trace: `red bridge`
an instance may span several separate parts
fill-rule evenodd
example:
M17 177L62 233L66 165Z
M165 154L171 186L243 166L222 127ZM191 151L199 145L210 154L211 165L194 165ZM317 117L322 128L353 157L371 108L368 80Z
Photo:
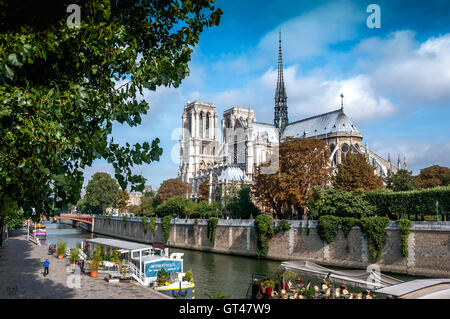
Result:
M61 219L65 219L82 222L88 224L93 224L93 215L88 215L70 214L62 214L57 218Z

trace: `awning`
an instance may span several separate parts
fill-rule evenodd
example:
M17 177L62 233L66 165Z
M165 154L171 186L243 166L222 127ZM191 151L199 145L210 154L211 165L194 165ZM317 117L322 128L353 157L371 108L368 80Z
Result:
M390 295L402 298L421 299L441 299L439 298L450 299L450 279L446 279L420 279L406 282L377 290L376 292Z
M397 279L374 271L370 272L363 270L337 270L329 269L308 261L287 261L281 263L281 269L284 271L288 271L301 274L308 276L326 280L330 282L339 283L372 290L402 283L403 281Z

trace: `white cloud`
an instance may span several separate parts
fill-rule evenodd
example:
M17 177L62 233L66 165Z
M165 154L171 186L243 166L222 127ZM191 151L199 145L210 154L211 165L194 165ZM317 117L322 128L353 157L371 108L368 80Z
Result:
M370 148L375 149L377 153L385 158L387 158L388 153L390 153L393 164L397 165L398 155L400 154L402 167L404 156L406 156L408 170L412 170L414 175L418 175L421 169L434 165L437 165L450 167L450 142L428 142L413 140L402 140L396 139L388 140L385 139L372 142Z
M450 102L450 33L434 38L430 38L421 44L414 40L414 33L410 31L393 32L387 39L373 38L362 41L355 51L372 55L373 60L370 67L373 71L369 74L371 78L371 85L378 95L393 95L404 107L410 107L420 103L425 105L437 102Z

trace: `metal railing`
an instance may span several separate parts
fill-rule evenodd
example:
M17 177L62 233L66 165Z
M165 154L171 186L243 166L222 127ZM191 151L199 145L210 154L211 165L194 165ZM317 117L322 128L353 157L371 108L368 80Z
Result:
M128 270L132 277L142 285L145 285L144 280L144 276L142 272L132 263L127 261L125 264L128 266Z
M40 239L37 237L31 234L29 234L29 241L33 242L34 243L39 246L41 246Z

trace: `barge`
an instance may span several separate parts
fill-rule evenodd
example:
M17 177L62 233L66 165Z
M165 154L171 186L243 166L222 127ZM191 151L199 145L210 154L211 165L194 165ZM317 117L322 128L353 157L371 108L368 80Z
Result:
M111 256L116 255L121 264L116 263L116 268L112 271L116 276L120 273L119 278L124 276L122 269L126 266L126 275L130 276L140 284L153 289L174 298L191 299L195 299L195 283L185 280L185 275L183 261L183 253L173 253L169 255L169 250L161 243L156 242L151 245L144 244L108 238L97 238L84 241L82 247L87 256L93 256L99 246L106 256ZM162 268L170 275L170 279L163 284L157 285L158 273ZM108 260L107 264L111 264Z

